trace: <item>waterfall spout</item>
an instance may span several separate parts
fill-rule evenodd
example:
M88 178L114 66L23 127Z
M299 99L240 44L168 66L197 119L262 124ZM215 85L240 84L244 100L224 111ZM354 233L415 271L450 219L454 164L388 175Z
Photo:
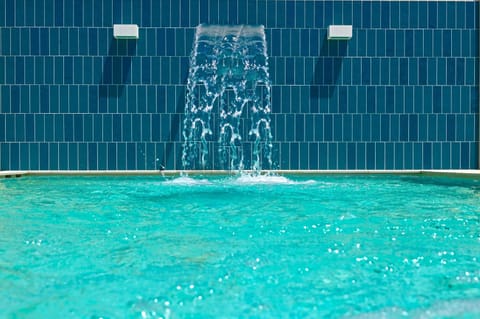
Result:
M190 66L188 79L183 134L184 141L182 159L184 170L200 169L253 170L268 170L272 168L272 138L270 122L271 102L271 86L268 69L268 60L264 27L243 25L235 26L199 25L197 28L190 60Z

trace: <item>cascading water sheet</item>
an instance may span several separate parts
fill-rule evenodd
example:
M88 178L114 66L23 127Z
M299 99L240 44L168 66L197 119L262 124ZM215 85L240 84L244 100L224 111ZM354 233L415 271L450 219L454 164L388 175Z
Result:
M249 169L258 171L272 168L272 137L270 123L271 103L271 84L269 79L265 32L263 26L236 26L198 25L196 32L190 62L183 133L184 142L182 158L182 163L185 170L200 169L215 169L240 170ZM247 113L250 124L248 134L244 134L242 128ZM219 154L216 161L213 154ZM217 153L211 152L217 147Z

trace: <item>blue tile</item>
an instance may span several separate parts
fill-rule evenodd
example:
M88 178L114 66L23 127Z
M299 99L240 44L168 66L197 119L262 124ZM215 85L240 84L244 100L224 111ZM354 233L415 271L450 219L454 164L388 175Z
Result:
M446 133L447 129L445 128L447 127L446 116L442 114L441 114L437 116L437 140L440 141L446 141Z
M97 170L98 168L98 156L97 143L88 143L87 145L88 157L88 161L87 166L89 170Z
M461 111L461 88L457 86L453 86L451 89L452 105L452 112L456 113L460 113Z
M59 166L59 160L58 143L52 143L48 144L48 169L51 170L56 170L60 169L60 167L63 169L68 169L67 165L63 165ZM60 157L62 165L67 159L67 152L62 151L61 153L60 151Z
M466 169L470 168L470 153L472 150L472 152L476 151L475 149L471 150L470 149L470 144L465 142L460 144L460 168L462 169Z
M441 143L432 143L432 147L431 152L436 155L434 156L432 156L432 164L431 168L434 169L440 169L442 166L442 152Z
M45 114L45 116L41 115L36 115L39 117L36 121L37 123L41 123L43 123L38 125L44 125L42 126L36 127L36 139L37 141L41 141L46 140L44 141L50 142L54 141L54 116L51 114ZM42 118L44 120L41 122L40 118L41 120Z
M0 28L1 47L0 45L1 49L2 55L10 55L10 42L11 44L10 37L10 28L2 28L1 30Z
M434 1L430 2L429 2L427 6L428 16L427 15L422 16L424 17L426 16L427 18L427 27L430 28L436 28L437 26L437 2L432 2ZM423 14L423 9L422 12Z
M83 117L83 141L88 142L93 141L93 116L90 114L84 114Z
M461 159L461 154L460 143L451 143L451 168L454 169L459 169L461 168L460 157Z
M104 114L103 117L103 130L102 128L103 133L103 137L102 141L108 142L112 141L113 128L112 127L112 115L110 114Z
M338 143L337 146L337 162L336 169L344 170L347 169L347 144L345 143Z
M5 26L14 26L15 24L15 15L11 14L6 14L5 17ZM15 2L11 1L6 1L5 4L5 12L16 12L15 9Z
M366 169L375 169L376 167L376 158L375 147L375 143L366 143Z
M470 55L473 57L477 57L479 52L478 45L479 45L478 38L477 34L472 30L470 30L470 51L471 49Z
M323 141L324 139L324 132L323 115L314 115L314 128L315 126L314 139L317 141ZM280 137L280 134L276 134L277 138Z
M380 141L381 139L380 135L381 133L381 118L379 114L372 114L370 117L370 125L371 137L371 141Z
M15 141L21 142L25 141L25 133L26 129L25 116L24 114L16 114L15 117Z
M363 115L362 118L362 136L361 141L371 141L371 116L369 115Z
M11 114L6 114L5 119L5 125L6 123L5 130L5 139L7 142L11 142L15 141L15 115Z
M446 28L447 26L447 2L439 1L437 4L437 27L440 28Z
M293 28L295 25L295 9L296 9L294 1L288 0L289 1L285 1L286 8L285 6L286 14L285 12L286 17L285 26L288 28Z
M86 154L87 156L80 156L78 159L78 169L81 170L86 170L88 169L88 144L86 143L78 143L78 153L81 154Z
M141 118L140 114L133 114L132 117L132 141L137 142L141 141L141 135L142 125Z
M463 30L461 33L462 38L461 40L462 44L461 55L464 56L469 56L470 54L470 30Z
M361 142L360 143L356 143L356 169L366 169L366 144Z
M453 81L455 85L464 85L465 83L465 59L463 58L456 58L455 61L455 70L453 73L454 77L455 77ZM447 71L448 73L448 68ZM447 81L448 83L448 78Z
M98 143L97 146L97 169L100 170L106 170L107 168L107 143Z
M450 30L443 30L442 37L442 55L448 57L452 55L452 31Z
M292 170L299 169L299 143L290 143L289 153L290 155L288 160L289 162L289 169L294 169Z
M369 58L366 58L362 59L362 67L361 65L362 71L362 83L363 85L367 85L371 83L371 77L370 60Z
M378 15L378 19L382 19L380 21L379 27L384 28L389 28L390 26L391 13L390 10L390 2L381 2L378 4L380 7L379 12L375 15Z
M21 103L20 96L20 86L11 86L10 91L10 112L12 113L16 113L20 112L20 101Z
M10 159L9 161L7 157L4 161L2 159L2 169L10 170L29 169L26 167L21 167L20 158L23 162L27 162L29 161L25 159L25 155L23 151L22 154L22 158L20 156L20 147L18 143L10 143L5 145L10 145L10 150L2 148L2 155L3 153L7 154L6 156L10 155ZM27 155L28 158L28 152L26 155ZM2 157L4 156L3 154Z
M333 128L333 140L336 141L342 141L343 139L343 131L344 133L343 124L343 116L339 114L335 114L334 116L333 114L333 120L332 124Z
M458 141L464 141L465 139L465 117L463 114L459 114L455 116L457 118L455 119L456 125L455 123L456 129L456 133L455 140Z
M440 30L433 30L432 37L432 42L433 56L434 56L438 57L443 55L442 39L443 35L442 31Z
M409 27L412 28L418 28L420 23L419 20L424 18L421 16L419 14L419 3L421 2L409 2Z
M115 143L107 143L107 149L106 153L107 163L106 169L111 170L116 170L117 168L116 162L117 160L117 144Z
M308 165L308 169L313 170L319 169L319 163L318 144L316 143L309 143L308 146L308 160L309 164Z
M38 158L39 162L39 169L43 170L47 170L48 168L48 144L46 143L40 143L39 148L39 154Z
M206 23L208 22L208 18L207 18L209 14L208 11L208 2L202 1L199 2L200 6L199 11L200 19L200 23ZM162 12L168 11L168 3L166 7L167 8L162 8ZM239 20L240 23L244 23L245 20L246 22L246 18L242 19L244 20ZM239 6L239 16L240 14L240 9L244 8L243 6ZM165 24L166 26L166 22L162 20L164 26ZM162 14L162 19L164 18Z
M9 42L10 50L10 54L17 56L20 54L21 47L20 30L19 28L12 28L10 32L10 44Z
M136 151L135 144L133 143L127 143L126 146L126 169L129 170L135 170L137 169L136 160Z
M399 19L400 25L399 23L400 28L406 28L410 27L410 13L409 2L405 1L400 1L399 6Z
M38 143L29 143L28 146L28 155L29 153L28 168L31 170L38 170L39 168L39 150Z
M371 27L374 28L378 28L382 27L382 19L383 7L381 2L377 1L371 1Z
M403 169L413 169L413 144L411 143L407 143L403 144Z
M476 14L474 13L478 12L478 8L476 8L476 5L478 5L474 2L465 2L465 17L464 15L465 23L465 27L469 29L474 28L476 23L475 24L476 17L475 19Z
M446 27L450 29L452 29L456 27L456 11L457 3L455 2L447 2L446 5Z
M412 154L413 158L412 169L422 169L423 167L423 153L422 144L420 143L413 143L412 146Z
M461 34L460 30L452 30L452 34L451 45L452 46L451 51L451 55L455 57L461 56L462 46L461 42L462 38L462 32Z
M400 18L399 14L400 10L400 6L398 1L394 1L396 2L382 2L382 27L385 28L391 27L394 28L398 28L400 25ZM389 8L390 6L390 10L388 10Z
M420 114L424 112L424 94L423 89L425 89L421 86L415 86L414 89L414 102L413 106L414 113Z
M474 151L477 149L477 142L470 142L469 163L468 169L476 169L478 164L478 152Z
M376 143L375 146L375 169L381 170L385 169L385 144L383 143Z
M132 116L129 114L123 114L122 117L122 141L131 141L132 139Z
M360 56L366 56L367 54L367 33L365 30L359 29L360 30L356 30L356 34L355 39L357 46L357 55Z
M369 28L371 27L372 19L372 10L371 5L372 5L370 1L366 1L362 3L362 9L361 13L362 19L362 27L365 28Z
M460 112L465 114L470 113L476 114L474 113L476 113L474 109L471 109L471 101L475 99L470 96L471 92L471 88L470 88L466 86L462 86L461 88L460 86L461 96L461 101L459 104L460 108Z
M72 142L74 137L73 134L73 115L71 114L65 114L63 117L63 132L64 140L67 142Z
M346 156L347 156L346 160L346 164L345 169L349 169L350 170L356 169L356 160L357 156L356 151L356 143L347 143L346 146Z
M420 2L417 4L418 8L418 18L419 16L418 23L418 27L423 29L428 28L428 10L429 4L430 3L422 1L424 2Z
M446 116L446 140L449 141L455 141L456 123L455 115L451 114L450 114ZM438 128L441 129L441 127Z
M328 156L327 165L328 169L333 170L338 169L338 156L337 143L329 143L328 146Z
M0 112L0 128L1 126L0 133L0 142L5 142L6 140L6 130L5 118L6 118L5 114L1 114Z
M22 57L16 57L15 60L15 83L18 84L32 84L33 82L33 74L29 72L27 72L27 78L25 78L25 75L26 61L31 62L29 61L33 61L33 58L29 57L26 58ZM30 64L26 66L30 68ZM33 65L32 63L32 68L30 69L33 69Z
M19 109L14 111L24 113L26 113L30 112L30 104L31 106L30 97L30 90L29 86L19 86L20 97L19 102ZM12 109L13 113L14 109Z
M83 116L78 114L74 114L76 115L73 115L73 141L77 142L85 140L84 139L83 120Z

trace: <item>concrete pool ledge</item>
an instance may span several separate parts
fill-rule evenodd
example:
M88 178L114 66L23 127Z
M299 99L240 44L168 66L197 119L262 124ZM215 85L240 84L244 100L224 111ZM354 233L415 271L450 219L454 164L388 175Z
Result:
M419 175L442 176L463 177L480 178L480 170L274 170L269 172L274 174L287 175L365 175L377 175L381 174L388 175ZM0 171L0 178L12 178L26 176L153 176L157 175L162 176L180 176L185 171L175 170L165 170L161 171L155 170L132 170L118 171L104 170L88 171L78 170L74 171L62 170L55 170L51 171ZM186 172L190 176L200 175L232 175L238 172L215 170L195 170ZM253 173L250 171L245 171L245 173Z

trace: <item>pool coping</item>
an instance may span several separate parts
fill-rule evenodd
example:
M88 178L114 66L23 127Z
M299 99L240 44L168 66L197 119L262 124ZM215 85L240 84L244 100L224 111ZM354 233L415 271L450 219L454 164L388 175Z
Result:
M178 176L184 173L191 175L231 175L237 173L232 171L210 170L194 170L190 171L172 170L124 170L120 171L112 170L97 170L93 171L85 170L34 170L30 171L0 171L0 178L11 178L27 176L118 176ZM455 170L450 170L275 170L261 173L271 173L285 175L368 175L377 175L381 174L388 175L428 175L445 176L468 177L480 177L480 170ZM246 173L251 173L251 171L246 171Z

